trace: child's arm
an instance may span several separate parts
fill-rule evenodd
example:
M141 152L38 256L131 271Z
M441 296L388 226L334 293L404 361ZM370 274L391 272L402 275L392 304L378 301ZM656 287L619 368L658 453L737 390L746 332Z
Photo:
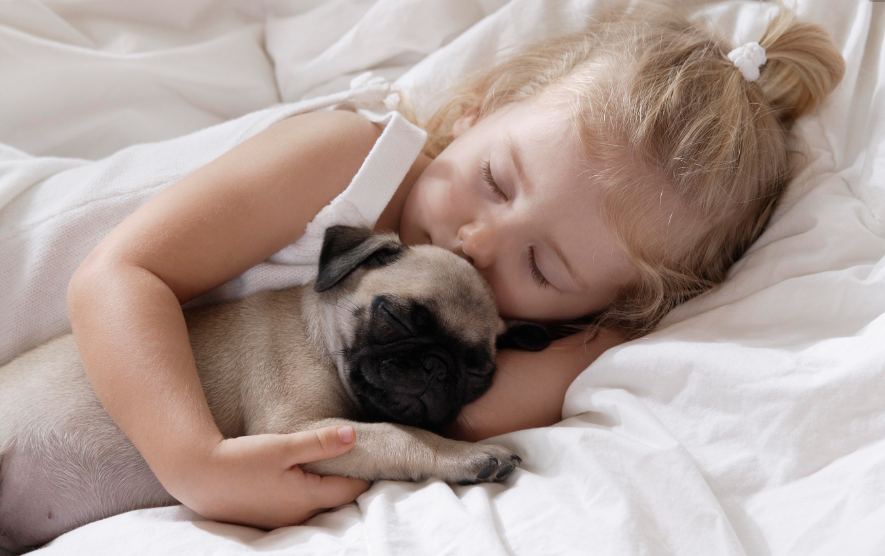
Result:
M377 139L381 129L358 115L341 110L298 115L272 126L159 194L114 229L81 264L68 287L68 309L77 344L91 384L109 414L141 453L168 492L205 517L268 528L299 523L322 509L350 502L369 486L365 481L303 474L294 464L339 455L354 444L340 441L334 429L288 435L264 435L223 440L210 412L198 378L180 304L228 281L301 236L309 220L348 185Z
M623 337L615 332L601 329L597 335L583 347L583 333L566 337L554 342L547 348L539 352L500 350L497 358L498 368L493 379L492 387L476 401L462 408L457 420L444 431L445 435L457 439L476 441L518 430L548 426L560 421L564 398L568 388L575 378L606 350L623 342Z

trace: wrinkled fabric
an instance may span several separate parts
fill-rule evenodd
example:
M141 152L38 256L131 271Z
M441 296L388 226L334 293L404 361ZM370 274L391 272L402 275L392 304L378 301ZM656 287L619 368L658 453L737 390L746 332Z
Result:
M566 397L562 424L496 437L523 457L523 465L502 485L450 486L438 481L377 483L354 503L314 518L305 525L268 532L206 521L182 507L135 511L94 523L60 537L37 554L434 554L761 555L782 556L877 555L885 553L885 257L885 55L885 4L865 0L836 5L826 0L797 0L799 17L825 27L848 62L845 78L821 110L798 121L796 130L805 159L766 231L719 288L677 308L654 334L607 351L573 383ZM176 137L282 100L294 101L345 88L351 79L369 68L409 96L422 116L442 102L444 89L502 48L576 29L617 2L605 0L276 1L271 2L35 0L0 2L0 129L1 157L43 156L98 158L130 144ZM774 6L765 3L734 1L698 7L695 13L735 47L759 39Z
M181 137L158 142L133 145L99 161L53 157L30 157L17 151L14 156L0 162L0 285L0 307L0 365L56 336L71 332L66 307L66 288L75 270L102 238L140 206L171 185L242 142L287 117L322 109L354 110L384 128L349 186L313 217L300 238L232 280L188 302L187 307L238 299L265 290L280 290L305 284L316 278L325 229L333 225L373 227L423 147L427 134L394 111L385 111L383 100L389 95L389 83L368 73L353 80L349 90L299 102L278 104Z

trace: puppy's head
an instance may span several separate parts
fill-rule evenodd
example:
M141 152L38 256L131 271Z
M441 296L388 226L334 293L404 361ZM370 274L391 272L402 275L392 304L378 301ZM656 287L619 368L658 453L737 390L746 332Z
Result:
M328 346L335 353L340 376L348 392L369 419L396 422L431 429L453 420L462 406L478 398L492 384L497 346L539 350L549 344L550 338L545 327L527 322L505 322L499 317L490 287L471 264L445 249L428 245L407 247L392 234L380 234L364 228L333 226L326 230L315 289L324 305Z

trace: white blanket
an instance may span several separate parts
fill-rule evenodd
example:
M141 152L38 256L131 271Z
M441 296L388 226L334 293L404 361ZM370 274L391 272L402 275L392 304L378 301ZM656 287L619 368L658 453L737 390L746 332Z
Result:
M451 487L441 482L376 484L354 504L314 518L307 525L268 532L206 521L182 507L136 511L91 524L60 537L38 554L398 554L803 555L880 555L885 553L885 124L885 4L866 1L799 0L797 12L829 30L847 61L846 77L823 110L798 123L807 161L763 236L736 266L724 286L673 311L657 333L606 352L574 382L568 393L560 425L509 434L495 439L523 456L524 464L505 485ZM370 69L408 89L424 111L438 102L437 92L499 48L574 28L615 2L604 0L268 0L264 2L207 0L5 0L0 3L0 142L34 155L97 159L131 144L173 137L285 100L296 100L343 88L355 74ZM698 12L735 45L758 39L771 6L754 2L730 2L701 7ZM0 199L9 166L0 172Z

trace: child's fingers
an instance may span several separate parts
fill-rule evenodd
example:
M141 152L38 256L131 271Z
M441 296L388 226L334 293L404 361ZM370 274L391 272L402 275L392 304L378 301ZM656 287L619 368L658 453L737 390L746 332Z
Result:
M260 527L269 529L300 523L325 509L337 507L353 501L371 485L368 481L342 477L323 477L303 472L296 464L340 455L353 447L355 438L352 427L341 425L290 434L266 434L224 439L214 451L201 476L190 483L192 490L183 502L199 513L211 519ZM344 427L344 434L340 435L339 430Z
M355 445L355 432L352 426L346 425L339 425L314 430L295 433L286 435L287 443L287 467L293 465L331 458L346 452Z

